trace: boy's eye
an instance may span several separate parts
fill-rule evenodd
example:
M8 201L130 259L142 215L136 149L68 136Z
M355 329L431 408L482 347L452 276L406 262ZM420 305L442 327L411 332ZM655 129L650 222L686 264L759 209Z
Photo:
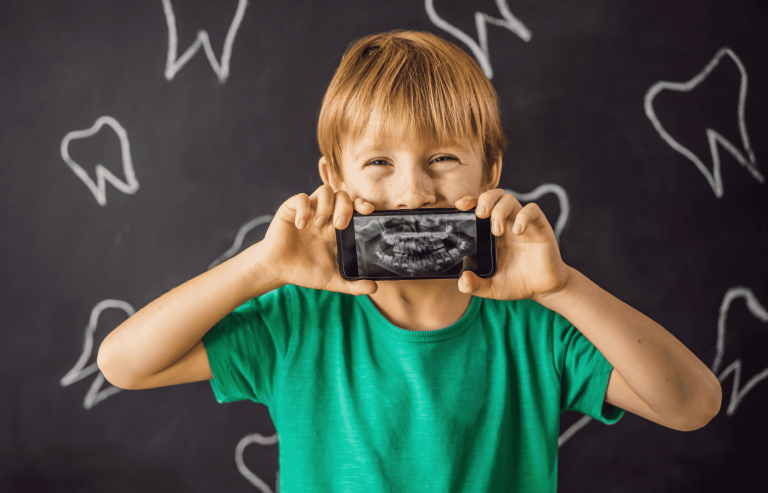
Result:
M433 163L440 162L444 162L454 160L454 161L457 159L452 156L439 156L432 161ZM386 160L381 159L377 159L366 164L366 166L369 165L380 166L388 164Z

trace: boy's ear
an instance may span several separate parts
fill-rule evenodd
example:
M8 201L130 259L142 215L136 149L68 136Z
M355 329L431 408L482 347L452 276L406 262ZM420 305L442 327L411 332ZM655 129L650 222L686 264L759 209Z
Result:
M492 165L489 174L489 180L487 183L489 186L488 190L494 189L498 187L500 180L501 173L502 169L502 156L499 156L498 161Z
M321 156L318 163L319 173L322 180L324 184L332 186L334 192L338 191L343 188L343 184L341 179L334 174L325 156Z

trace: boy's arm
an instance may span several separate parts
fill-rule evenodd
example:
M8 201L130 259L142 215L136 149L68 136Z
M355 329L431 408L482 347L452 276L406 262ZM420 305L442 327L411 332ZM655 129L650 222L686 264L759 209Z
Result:
M190 280L163 295L143 308L110 333L101 344L97 359L98 366L109 382L121 388L146 388L202 380L211 378L210 369L201 339L218 321L246 301L283 285L274 275L264 269L252 269L253 262L248 257L259 257L261 245L257 243L241 254Z
M358 295L374 293L378 286L371 280L349 281L341 278L336 260L336 230L348 227L354 209L365 215L373 211L373 206L361 199L353 201L345 191L334 192L330 185L322 185L310 197L303 193L293 196L281 205L270 224L264 239L231 259L168 292L132 316L108 335L101 344L96 363L109 382L121 388L145 388L203 380L212 376L202 338L217 322L246 301L286 284Z
M671 334L652 320L604 291L582 274L563 263L552 227L537 204L532 201L523 207L515 197L502 189L487 190L478 198L468 196L457 203L457 209L468 210L477 202L476 213L479 217L491 217L497 248L497 273L488 279L480 278L470 271L464 271L458 285L462 292L495 299L532 299L560 314L577 328L613 366L615 371L611 374L605 399L610 403L668 427L680 430L691 430L701 428L719 411L722 393L718 379L702 362Z
M682 431L691 431L702 427L719 412L723 392L718 379L694 354L669 332L648 317L609 294L577 270L568 266L568 281L562 290L534 298L538 302L563 316L585 336L613 366L605 399L609 403L668 427Z

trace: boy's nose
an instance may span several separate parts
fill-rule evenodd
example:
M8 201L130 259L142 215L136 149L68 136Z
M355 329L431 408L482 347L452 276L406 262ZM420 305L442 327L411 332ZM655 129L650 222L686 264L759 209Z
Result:
M404 174L395 186L394 194L396 198L396 208L416 209L434 204L436 200L434 190L434 185L430 176L423 170L415 170Z

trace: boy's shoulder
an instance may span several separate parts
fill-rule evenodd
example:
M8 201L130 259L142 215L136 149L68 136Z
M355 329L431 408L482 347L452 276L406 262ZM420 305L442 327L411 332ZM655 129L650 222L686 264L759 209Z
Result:
M267 296L272 297L272 301L278 303L296 308L304 307L304 308L321 306L325 308L331 308L335 305L355 299L354 295L305 287L292 284L286 284L261 296Z
M278 293L284 296L296 299L318 300L341 299L348 297L354 297L353 295L319 289L309 288L292 284L286 284L272 291Z
M528 299L510 300L501 300L486 298L483 301L483 312L489 312L506 313L513 317L538 318L551 320L553 316L558 314L548 308L533 300Z

